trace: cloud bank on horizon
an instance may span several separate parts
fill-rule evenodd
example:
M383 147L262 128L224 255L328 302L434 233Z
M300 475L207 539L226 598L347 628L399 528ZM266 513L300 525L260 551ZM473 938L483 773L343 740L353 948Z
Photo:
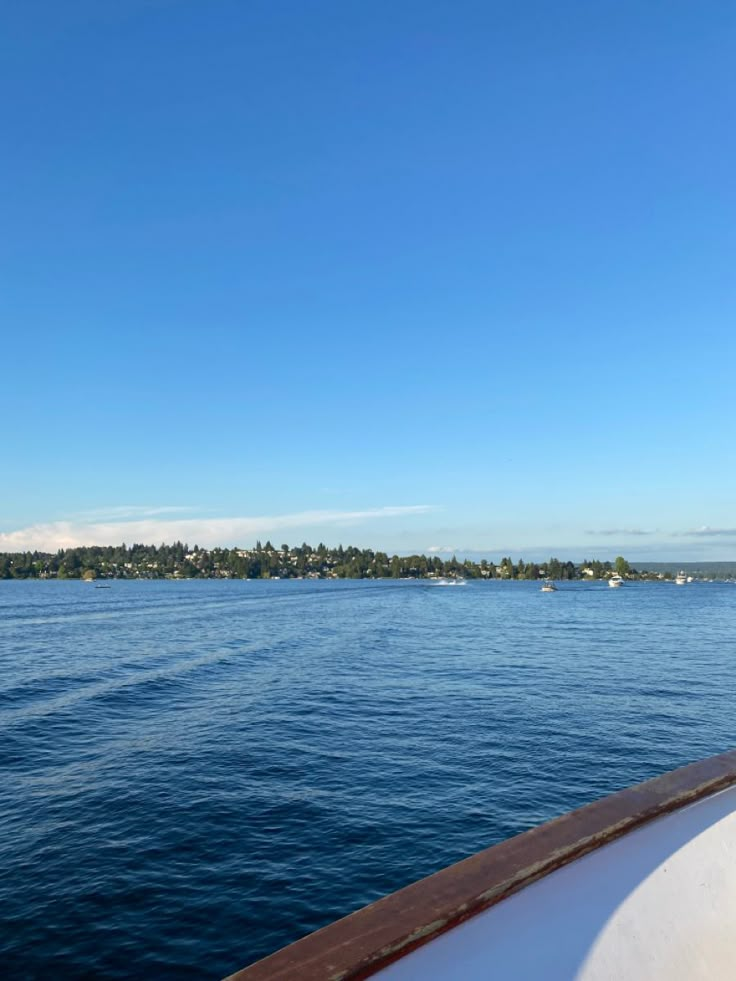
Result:
M331 545L338 543L341 530L351 528L350 542L343 539L344 544L434 555L485 556L518 555L539 561L552 555L579 560L593 552L597 558L624 553L628 558L654 561L677 555L680 559L730 558L736 528L692 525L689 529L671 530L613 526L579 531L569 527L563 538L552 541L531 526L525 530L507 528L496 522L489 526L482 523L432 530L422 518L446 510L438 505L419 504L348 510L332 509L310 510L283 514L223 517L191 516L201 509L185 506L164 506L118 505L74 513L64 520L34 523L12 530L0 531L0 552L37 551L50 552L73 547L171 543L178 541L203 547L251 547L257 538L272 539L282 535L292 543L305 540L314 545L321 538ZM457 532L456 545L427 543L451 540L448 533Z
M302 530L349 527L382 519L409 518L437 511L435 505L409 505L405 506L387 506L362 510L318 510L271 516L243 516L216 518L160 517L164 514L194 510L189 508L165 508L125 507L100 509L76 516L75 520L58 521L35 524L12 531L0 532L0 551L54 551L72 547L118 545L122 543L158 544L180 541L205 547L247 545L257 536L269 536L285 530L298 528Z
M701 527L682 533L684 536L707 537L721 537L725 538L736 537L736 528L732 527L726 528L715 528L707 526L701 526Z

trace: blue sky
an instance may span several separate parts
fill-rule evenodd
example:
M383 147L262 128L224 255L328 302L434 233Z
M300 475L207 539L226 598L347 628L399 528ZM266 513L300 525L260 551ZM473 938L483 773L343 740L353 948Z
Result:
M449 549L524 556L736 557L734 424L736 187L735 84L736 7L725 3L321 2L134 0L54 3L28 0L2 11L0 79L4 96L0 257L1 377L5 406L0 447L0 549L186 537L191 544L247 544L257 538L353 543L397 550Z

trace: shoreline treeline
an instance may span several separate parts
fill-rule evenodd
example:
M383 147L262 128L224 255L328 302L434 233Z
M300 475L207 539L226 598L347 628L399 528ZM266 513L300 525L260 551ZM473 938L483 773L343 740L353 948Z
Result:
M269 541L249 549L233 548L206 549L177 542L171 545L92 546L63 549L54 553L34 552L0 553L0 579L50 579L115 578L119 579L204 578L396 578L448 578L520 580L606 578L616 572L629 578L662 578L662 574L637 571L620 555L615 561L586 560L580 564L553 559L539 563L504 557L498 562L488 559L476 561L422 554L402 556L353 547L328 547L321 543L316 548L309 545L275 547Z

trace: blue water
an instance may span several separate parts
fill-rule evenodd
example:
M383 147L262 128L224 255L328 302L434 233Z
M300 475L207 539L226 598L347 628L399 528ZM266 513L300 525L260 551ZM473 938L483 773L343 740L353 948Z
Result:
M546 596L535 584L491 582L452 589L420 582L117 582L106 591L78 582L0 582L0 869L0 960L4 977L138 977L218 978L357 907L499 840L601 795L736 744L736 586L725 584L636 584L617 591L598 584L572 584Z

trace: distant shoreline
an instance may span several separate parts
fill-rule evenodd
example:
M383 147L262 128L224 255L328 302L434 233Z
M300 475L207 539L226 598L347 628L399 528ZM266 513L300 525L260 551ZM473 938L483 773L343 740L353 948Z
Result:
M206 549L177 542L172 545L91 546L61 550L54 554L37 552L0 553L0 580L134 580L249 579L327 580L334 579L388 580L411 579L434 580L442 578L474 580L537 581L548 578L560 581L605 581L617 574L630 581L669 581L681 570L697 579L727 580L736 576L736 562L692 563L648 563L646 568L636 568L620 555L613 560L586 559L579 563L552 558L543 562L526 562L506 556L497 562L489 558L477 560L442 559L435 555L398 555L351 546L330 548L321 543L315 547L308 545L274 547L270 542L250 548L222 548Z
M412 576L400 577L335 577L331 576L281 577L189 576L191 577L169 575L158 577L137 576L88 578L78 577L29 576L0 578L0 584L16 582L43 583L79 583L108 586L117 583L208 582L346 582L362 582L391 583L408 582L441 583L443 579L447 582L449 577ZM634 586L638 584L673 585L675 577L671 575L666 578L639 575L626 580L626 584ZM458 582L508 583L521 586L532 583L543 584L544 580L527 580L477 577L471 581L459 576ZM689 584L736 584L736 576L693 577ZM609 579L578 578L570 580L554 580L576 585L590 585L607 584Z

